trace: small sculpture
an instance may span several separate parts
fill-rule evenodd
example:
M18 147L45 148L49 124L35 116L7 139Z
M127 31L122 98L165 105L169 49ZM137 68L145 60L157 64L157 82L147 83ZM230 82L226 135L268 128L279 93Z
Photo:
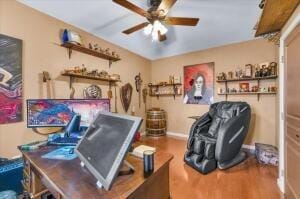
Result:
M99 49L98 44L94 44L94 50L97 51Z

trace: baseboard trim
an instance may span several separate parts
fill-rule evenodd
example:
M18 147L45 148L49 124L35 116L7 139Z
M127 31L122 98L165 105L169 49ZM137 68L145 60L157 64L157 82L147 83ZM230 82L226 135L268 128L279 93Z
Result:
M286 193L285 192L284 180L283 177L279 177L277 180L277 184L279 188L282 193Z
M189 136L189 135L181 133L169 132L165 133L167 134L167 136L178 138L185 139L187 140Z

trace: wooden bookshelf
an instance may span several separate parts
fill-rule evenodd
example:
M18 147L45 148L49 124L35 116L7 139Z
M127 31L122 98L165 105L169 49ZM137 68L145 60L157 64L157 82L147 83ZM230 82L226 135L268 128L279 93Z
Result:
M120 61L122 59L113 56L90 49L82 46L67 42L68 43L61 44L61 46L67 48L68 50L68 54L70 59L71 58L72 52L73 50L86 54L103 59L108 60L109 62L109 67L114 62Z

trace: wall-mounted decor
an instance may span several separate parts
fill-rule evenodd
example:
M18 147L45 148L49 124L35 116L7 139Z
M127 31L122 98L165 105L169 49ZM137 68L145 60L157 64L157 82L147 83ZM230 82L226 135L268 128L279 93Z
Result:
M211 63L207 63L187 66L184 67L184 103L187 104L209 104L213 103L213 99L214 79L214 64L212 61Z
M127 110L128 111L131 101L131 100L133 88L130 83L129 83L125 84L125 85L121 87L120 96L121 94L121 101L124 109L127 114Z
M22 120L22 40L21 40L0 34L0 108L1 106L0 113L0 124L18 122Z

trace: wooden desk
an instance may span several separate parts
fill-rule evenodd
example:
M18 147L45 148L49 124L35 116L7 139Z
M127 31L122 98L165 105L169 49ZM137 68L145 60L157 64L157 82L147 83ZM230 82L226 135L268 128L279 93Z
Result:
M152 175L147 178L144 178L143 173L143 160L129 155L128 154L127 161L135 167L135 172L130 175L117 177L110 191L106 191L103 189L97 189L96 184L96 179L91 175L87 169L80 166L80 161L78 158L69 161L65 160L53 160L40 158L41 156L56 148L52 146L47 146L35 151L29 152L21 150L25 162L24 165L24 178L23 185L32 198L40 198L40 196L48 190L57 198L62 198L83 199L87 198L91 199L102 198L110 198L159 199L165 199L170 198L169 181L169 164L173 157L171 154L160 152L155 153L155 169Z

